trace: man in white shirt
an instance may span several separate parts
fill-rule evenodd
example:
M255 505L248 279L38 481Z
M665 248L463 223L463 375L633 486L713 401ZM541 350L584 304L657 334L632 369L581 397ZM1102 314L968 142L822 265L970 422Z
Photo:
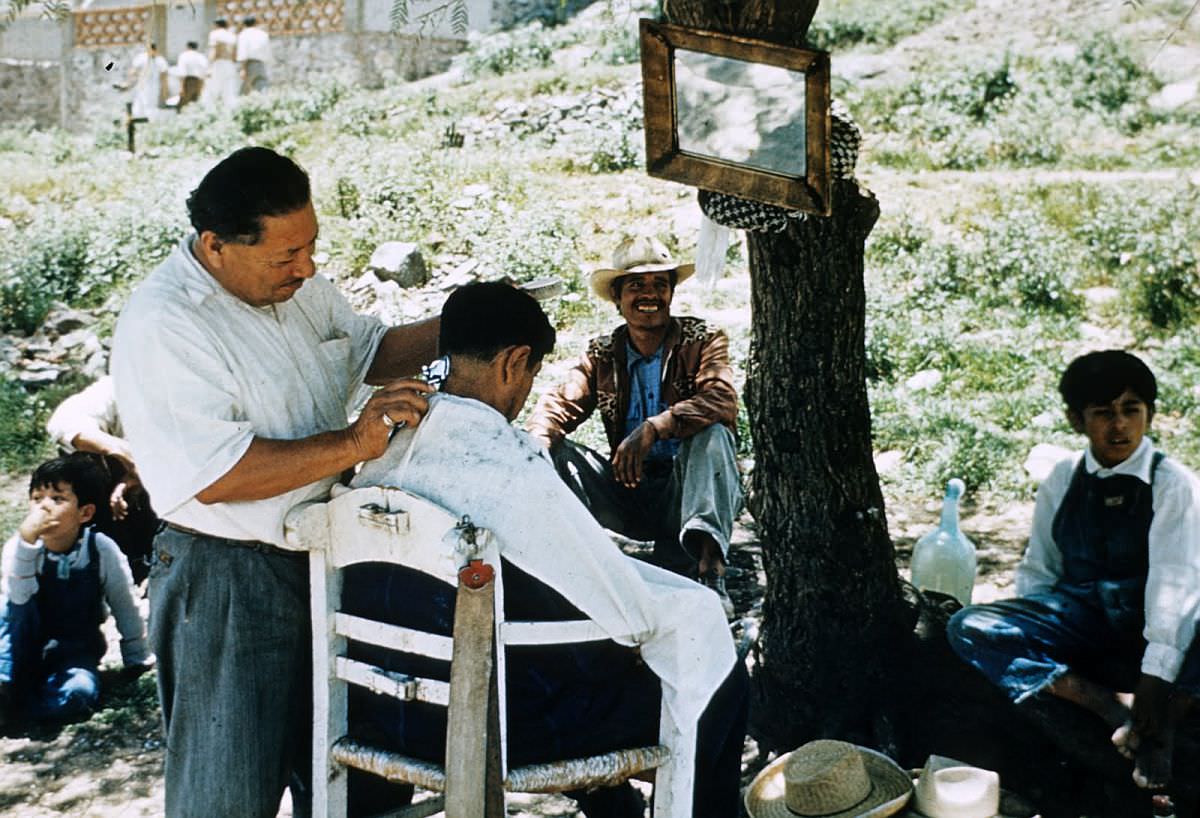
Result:
M437 319L389 329L373 318L355 314L333 284L316 273L313 258L318 229L307 174L287 157L256 147L237 150L209 171L187 201L194 232L135 290L117 322L111 367L120 415L142 479L167 525L155 540L150 579L150 638L160 659L159 688L166 733L166 814L173 816L273 816L288 785L298 811L309 801L308 745L311 717L307 555L287 549L282 523L289 508L302 501L322 498L345 470L382 453L396 424L418 424L426 408L426 383L400 377L416 370L436 349ZM369 398L352 424L347 417L362 401L365 383L384 385Z
M202 92L205 80L209 72L209 62L207 57L198 51L198 43L190 40L186 45L186 49L180 54L177 60L177 68L182 77L182 86L178 106L181 111L186 105L199 99Z
M228 27L228 22L223 18L216 18L213 23L214 27L208 37L208 58L210 62L211 75L205 87L204 99L208 102L214 101L231 108L238 95L240 82L236 62L237 37Z
M1081 454L1059 463L1039 488L1029 546L1017 570L1017 599L967 607L952 617L947 630L952 647L1018 703L1043 691L1091 709L1109 723L1118 749L1135 760L1133 778L1139 786L1158 790L1170 783L1174 730L1200 690L1200 652L1195 639L1200 607L1200 482L1190 470L1156 451L1146 434L1154 413L1157 387L1153 373L1137 357L1118 349L1079 356L1066 369L1059 384L1072 428L1087 437L1089 445Z
M352 485L393 485L427 498L456 515L467 514L496 537L505 566L505 605L516 618L569 618L578 611L597 622L617 643L524 651L509 660L508 748L514 764L556 760L657 743L660 697L681 725L699 719L694 815L727 818L737 814L741 753L745 729L747 684L717 594L678 575L623 555L558 475L542 446L510 425L525 402L544 355L553 348L555 333L534 297L507 284L470 284L452 293L443 308L439 350L449 358L449 375L419 428L399 431L382 457L366 463ZM402 570L383 571L374 564L346 575L343 596L349 606L387 600L375 614L404 623L396 605L417 607L424 618L444 609L422 589L410 592ZM398 714L376 701L367 705L370 724L410 754L438 761L444 752L445 730L411 709ZM642 816L640 802L628 787L572 795L587 816Z
M271 50L268 32L257 26L257 19L253 16L247 16L243 22L243 29L237 34L237 50L236 59L241 69L242 81L242 93L247 94L256 91L265 91L268 86L268 65L271 60Z

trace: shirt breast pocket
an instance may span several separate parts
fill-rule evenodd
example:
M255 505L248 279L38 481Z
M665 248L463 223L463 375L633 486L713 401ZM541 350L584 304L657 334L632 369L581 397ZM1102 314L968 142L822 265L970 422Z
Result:
M351 378L350 366L351 346L351 341L349 337L342 336L323 341L319 344L319 361L326 374L330 386L334 389L336 394L344 398L348 395Z

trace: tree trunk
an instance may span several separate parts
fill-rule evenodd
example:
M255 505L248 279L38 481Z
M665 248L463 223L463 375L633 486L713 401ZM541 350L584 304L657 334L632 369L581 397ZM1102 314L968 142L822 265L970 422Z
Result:
M831 736L894 750L885 709L890 657L912 626L902 607L896 568L871 447L869 404L865 384L863 246L880 210L873 196L849 181L835 183L832 216L797 219L784 233L750 233L753 333L745 396L756 451L749 506L759 524L767 581L752 733L761 743L775 750L789 749L813 737Z
M865 381L863 250L880 210L873 195L844 179L834 184L832 216L795 219L784 233L749 233L753 321L746 396L756 461L749 506L759 525L767 583L750 731L767 748L786 751L813 737L834 736L896 751L885 703L892 654L912 627L905 615L871 446L870 417ZM669 0L663 6L672 23L801 44L818 2Z

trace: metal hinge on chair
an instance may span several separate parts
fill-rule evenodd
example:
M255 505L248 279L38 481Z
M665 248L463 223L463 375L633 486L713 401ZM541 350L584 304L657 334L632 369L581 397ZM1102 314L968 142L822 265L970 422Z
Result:
M358 514L359 520L373 526L381 528L394 533L406 533L409 529L409 520L407 512L400 510L390 510L379 505L372 503L360 507Z

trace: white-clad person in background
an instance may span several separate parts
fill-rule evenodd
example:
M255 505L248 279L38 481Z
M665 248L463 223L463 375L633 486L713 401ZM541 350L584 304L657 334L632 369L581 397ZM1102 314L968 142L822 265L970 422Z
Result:
M210 67L208 58L198 50L198 43L194 41L188 41L186 49L178 56L176 66L182 78L182 85L178 105L181 111L186 105L196 101L200 98Z
M168 61L158 53L156 42L149 42L131 61L126 84L131 93L132 108L131 113L133 117L156 118L168 95L167 79Z
M266 31L258 26L256 18L252 15L244 18L242 30L237 34L237 52L236 59L241 71L243 94L266 90L269 84L268 66L271 61L271 51L269 35Z
M117 323L111 367L120 415L138 467L165 526L155 539L149 586L151 643L160 659L158 682L166 739L166 814L174 818L275 818L284 789L290 787L295 815L306 814L310 800L311 671L308 554L288 549L283 524L287 511L300 502L323 499L347 469L383 453L394 427L419 423L427 407L428 384L406 377L435 354L438 319L389 328L374 318L355 313L333 283L316 272L314 258L318 227L308 176L294 161L260 146L237 150L208 171L187 201L193 232L134 290ZM381 385L364 404L365 384ZM348 416L362 406L353 424Z
M205 88L203 97L206 103L217 102L227 107L232 107L237 98L240 84L236 62L237 37L228 27L228 21L223 18L215 18L208 39L208 57L210 65L210 76Z

